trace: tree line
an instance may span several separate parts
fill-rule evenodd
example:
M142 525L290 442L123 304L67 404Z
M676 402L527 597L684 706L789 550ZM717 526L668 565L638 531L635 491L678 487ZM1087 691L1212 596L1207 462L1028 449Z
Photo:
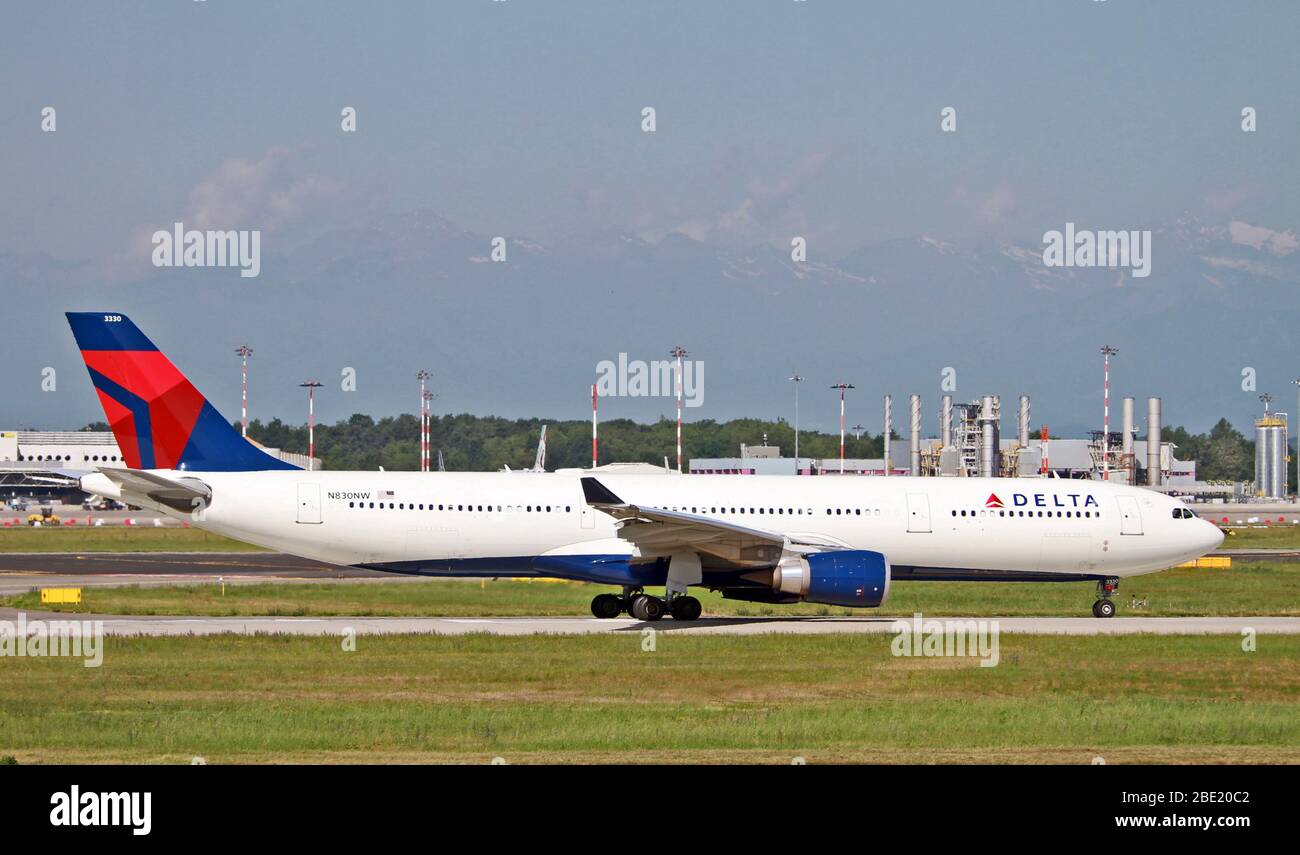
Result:
M441 449L447 470L474 471L527 468L533 464L542 425L547 425L547 468L585 467L591 464L591 423L584 420L509 419L462 414L431 417L431 455L435 462ZM412 470L419 468L419 419L409 414L377 419L356 413L344 421L316 427L316 454L327 469ZM794 455L794 428L783 420L736 419L725 422L706 420L688 422L683 431L683 459L739 456L741 444L761 445L765 434L769 444L781 446L783 455ZM645 425L625 418L599 422L599 462L640 462L663 465L665 455L675 467L676 423L669 418ZM308 445L307 427L287 424L277 418L266 423L256 420L249 423L249 436L267 446L304 454ZM804 457L839 457L839 435L800 430L799 454ZM880 435L863 434L860 439L847 435L846 457L881 457L883 452Z
M590 423L584 420L511 419L460 414L431 417L431 452L435 460L441 449L447 470L478 471L532 466L541 427L547 425L547 469L590 466L591 454ZM419 469L419 421L410 414L377 419L358 413L345 420L316 428L317 454L327 469ZM1207 433L1193 433L1179 426L1165 428L1162 438L1177 445L1176 458L1197 461L1197 478L1209 481L1253 481L1255 442L1222 418ZM761 445L765 436L768 444L780 446L784 456L794 455L794 428L786 421L747 418L725 421L703 420L686 423L683 433L683 458L739 457L741 444ZM666 418L649 424L614 418L600 423L600 462L640 462L662 465L665 457L675 466L675 421ZM250 422L249 435L263 444L291 451L306 452L307 428L275 420ZM839 434L800 430L799 453L803 457L838 458ZM863 433L859 439L849 433L844 454L850 458L878 458L884 456L881 434ZM1291 485L1295 485L1295 459L1291 460Z
M431 417L431 454L435 462L440 449L448 471L479 471L532 466L541 427L547 425L547 469L590 466L591 462L590 422L583 420L512 419L464 414ZM316 426L316 451L325 469L414 470L419 468L419 418L409 414L377 419L356 413L346 420ZM1176 458L1196 461L1199 481L1253 481L1255 443L1223 417L1207 433L1195 434L1180 426L1164 428L1162 440L1176 444ZM794 454L794 428L788 422L746 418L726 421L704 420L688 422L683 431L683 459L738 457L741 445L777 444L786 457ZM650 424L617 418L600 422L600 462L638 462L675 465L675 421L666 418ZM309 434L306 425L290 425L277 418L267 422L251 420L248 435L265 446L306 454ZM838 458L839 435L801 429L799 453L803 457ZM858 439L849 433L844 454L850 458L882 458L881 434L863 433ZM1291 454L1289 485L1296 486L1296 454ZM107 425L98 421L83 430L109 430Z

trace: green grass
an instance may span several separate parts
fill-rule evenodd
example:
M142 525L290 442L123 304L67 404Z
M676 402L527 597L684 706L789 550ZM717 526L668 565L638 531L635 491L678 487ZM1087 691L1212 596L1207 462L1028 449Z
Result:
M232 762L485 762L497 756L511 763L677 761L818 762L1089 762L1098 754L1109 762L1300 762L1300 637L1261 636L1257 653L1244 653L1233 636L1002 637L999 666L981 669L973 659L894 658L888 636L657 636L655 652L643 652L641 632L592 636L364 636L346 653L337 638L242 636L107 639L102 668L88 669L67 658L5 660L5 689L0 694L0 753L24 763L59 762Z
M194 528L113 525L96 528L79 526L0 528L0 552L235 552L264 551L260 548Z
M85 588L83 605L59 609L103 614L220 616L225 615L322 616L328 615L453 617L458 616L530 616L589 615L589 599L605 587L563 582L421 580L396 583L265 583L227 586L224 597L217 584L164 587ZM1175 569L1123 582L1117 600L1120 616L1255 615L1300 615L1300 563L1237 561L1231 570ZM988 616L1044 615L1087 616L1095 595L1093 583L1005 583L895 582L883 613ZM773 606L724 599L719 595L700 592L706 615L847 615L873 612L812 604ZM0 604L34 610L42 608L37 592L0 600ZM1146 607L1130 608L1132 596L1149 601Z
M1300 548L1300 526L1290 525L1277 525L1270 527L1246 527L1225 529L1225 539L1221 549L1293 549Z

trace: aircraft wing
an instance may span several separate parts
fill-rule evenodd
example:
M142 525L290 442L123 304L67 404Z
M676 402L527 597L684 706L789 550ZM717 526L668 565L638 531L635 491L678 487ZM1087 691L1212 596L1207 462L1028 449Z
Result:
M711 567L769 567L777 563L785 551L805 552L844 548L842 544L816 538L794 540L775 532L740 525L694 514L626 503L594 477L583 477L581 481L586 503L618 520L620 537L636 544L644 555L671 552L678 549L689 549L699 554L703 565Z

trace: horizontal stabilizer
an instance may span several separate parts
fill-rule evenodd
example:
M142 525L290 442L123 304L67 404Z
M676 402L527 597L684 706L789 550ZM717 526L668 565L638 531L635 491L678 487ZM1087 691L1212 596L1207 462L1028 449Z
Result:
M123 497L128 499L132 496L138 496L183 512L189 512L206 506L211 498L211 489L203 482L195 478L170 478L146 471L117 468L100 468L99 472L120 489Z

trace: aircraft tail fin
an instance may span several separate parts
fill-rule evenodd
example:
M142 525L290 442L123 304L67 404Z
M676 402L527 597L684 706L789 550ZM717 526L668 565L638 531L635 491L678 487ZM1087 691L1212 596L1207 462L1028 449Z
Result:
M133 469L169 469L199 471L253 471L297 468L268 454L243 438L126 315L106 312L68 312L66 316L105 413L127 466Z

